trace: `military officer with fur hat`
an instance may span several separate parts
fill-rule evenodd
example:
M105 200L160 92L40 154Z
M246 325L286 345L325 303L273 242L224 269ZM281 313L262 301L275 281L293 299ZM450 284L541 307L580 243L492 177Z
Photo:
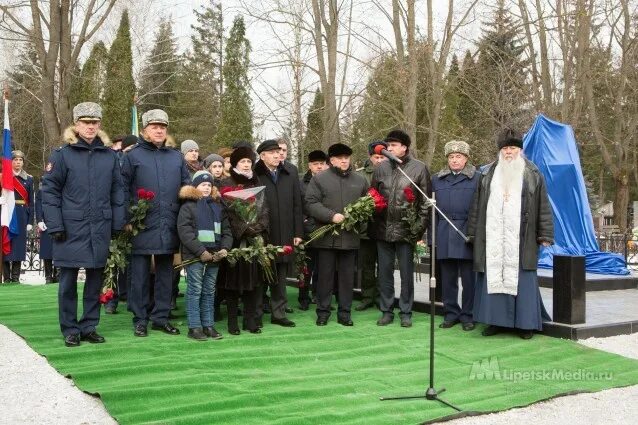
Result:
M146 228L132 239L132 255L130 267L131 279L131 287L128 296L128 307L133 313L134 336L147 337L147 327L150 320L153 329L158 330L170 335L176 335L180 332L168 320L171 304L172 293L173 255L179 249L179 240L177 232L177 217L180 205L178 195L182 186L189 185L191 181L185 161L181 153L167 145L168 116L164 110L155 109L145 112L142 116L143 131L139 141L124 157L122 171L125 189L126 204L136 203L138 199L138 190L144 189L155 194L145 220ZM155 281L150 283L149 275L152 256L155 260ZM149 312L150 284L154 285L154 302L152 310Z
M42 179L42 206L46 228L53 241L53 259L56 266L60 267L60 279L58 296L60 326L67 347L80 346L80 340L101 344L106 340L95 331L100 319L99 296L102 288L104 267L106 263L112 233L122 229L124 222L124 199L119 162L116 153L109 148L111 142L101 129L102 108L92 101L77 104L73 109L74 126L68 127L64 134L66 144L53 152L46 167L46 171ZM77 279L79 268L87 270L83 293L83 315L77 320Z
M444 321L440 324L440 328L449 328L460 322L464 331L468 331L474 329L472 313L473 305L475 275L473 271L472 248L449 224L445 219L438 216L436 226L436 255L437 267L441 275L442 296L444 305ZM447 165L432 177L432 189L436 196L437 206L454 224L457 228L463 232L467 230L468 217L474 195L477 190L480 174L468 160L470 155L470 146L464 141L449 141L444 148L444 152L447 159ZM462 283L462 305L458 306L458 280L460 276Z
M34 214L33 183L33 177L23 169L25 157L24 152L15 149L12 153L12 170L6 172L12 172L14 185L15 207L15 212L17 219L16 234L12 235L10 242L10 252L3 257L3 279L6 283L10 282L19 283L19 278L21 271L21 262L26 259L26 248L28 231L31 231Z

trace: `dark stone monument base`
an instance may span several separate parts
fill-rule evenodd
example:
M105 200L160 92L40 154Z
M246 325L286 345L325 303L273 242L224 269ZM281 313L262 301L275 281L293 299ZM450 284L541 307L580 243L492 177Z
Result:
M597 291L634 289L638 288L638 277L633 275L621 276L606 275L590 274L586 274L585 281L585 288L586 292ZM540 287L549 288L553 288L553 274L551 270L539 270L538 282Z

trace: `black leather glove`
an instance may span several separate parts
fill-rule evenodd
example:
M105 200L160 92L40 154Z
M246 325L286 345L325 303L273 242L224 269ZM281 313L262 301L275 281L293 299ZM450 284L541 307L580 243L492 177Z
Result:
M62 242L66 240L66 232L64 231L60 231L56 232L53 232L49 234L51 238L52 239L59 242Z

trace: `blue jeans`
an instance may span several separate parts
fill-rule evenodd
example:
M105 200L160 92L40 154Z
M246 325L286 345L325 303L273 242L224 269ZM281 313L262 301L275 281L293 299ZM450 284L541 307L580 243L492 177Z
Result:
M187 276L186 306L187 320L189 329L207 327L212 327L214 324L213 318L215 286L218 270L218 264L197 262L186 266Z

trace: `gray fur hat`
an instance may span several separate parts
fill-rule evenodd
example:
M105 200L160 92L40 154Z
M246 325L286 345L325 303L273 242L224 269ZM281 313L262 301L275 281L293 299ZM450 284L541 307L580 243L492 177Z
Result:
M166 112L160 109L155 109L145 112L142 116L142 127L145 128L150 124L155 123L163 124L168 126L169 122L168 116Z
M469 158L470 152L470 148L468 142L462 141L453 140L447 143L446 142L444 149L444 153L446 157L453 153L460 153Z
M73 109L73 122L82 121L96 121L102 119L102 109L100 105L96 103L92 102L84 102L76 105Z

